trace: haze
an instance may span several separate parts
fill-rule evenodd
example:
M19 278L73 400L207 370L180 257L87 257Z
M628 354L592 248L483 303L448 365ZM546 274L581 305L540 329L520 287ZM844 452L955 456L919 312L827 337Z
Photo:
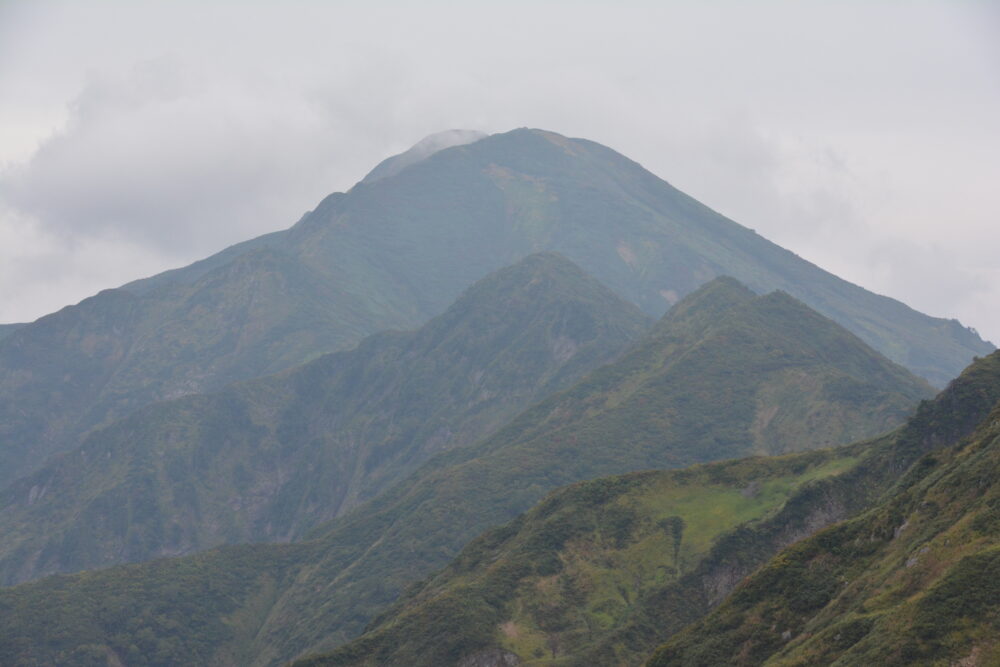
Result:
M1000 11L989 2L767 3L395 3L315 2L257 3L118 2L84 3L7 0L0 13L0 322L27 321L103 289L191 261L239 240L290 225L328 193L349 188L384 158L441 129L464 128L494 133L528 125L598 141L630 157L704 203L848 280L899 299L929 314L955 318L1000 343L1000 186Z

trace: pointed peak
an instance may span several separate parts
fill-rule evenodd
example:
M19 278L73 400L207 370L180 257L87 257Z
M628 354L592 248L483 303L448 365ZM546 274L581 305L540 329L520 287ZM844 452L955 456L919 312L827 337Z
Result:
M705 284L682 299L664 315L657 327L660 329L673 327L683 322L697 327L716 320L734 309L742 307L758 298L756 294L736 279L728 276L720 276Z
M542 308L547 304L572 302L587 304L587 308L616 313L615 317L631 326L647 328L651 322L635 305L623 299L561 254L550 252L542 252L527 256L513 264L495 271L476 282L462 294L445 315L466 312L469 308L511 313Z
M362 179L362 183L371 183L394 175L410 165L415 164L442 150L475 142L489 135L480 131L464 129L451 129L429 135L418 142L405 152L389 157L380 163Z
M522 292L530 287L539 283L542 278L547 279L551 282L572 286L597 285L602 289L606 289L574 263L563 255L553 252L539 252L525 257L511 265L500 269L484 277L467 291L470 292L487 287L501 289L512 292Z

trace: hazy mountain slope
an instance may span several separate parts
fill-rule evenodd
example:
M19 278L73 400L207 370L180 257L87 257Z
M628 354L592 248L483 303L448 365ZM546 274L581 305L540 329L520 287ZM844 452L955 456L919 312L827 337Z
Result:
M11 323L7 324L0 324L0 339L4 338L25 325L24 323Z
M318 352L348 346L370 331L372 320L366 313L368 306L290 256L272 249L260 249L210 271L192 285L168 285L141 297L124 290L110 290L23 327L0 341L0 482L6 482L34 468L50 455L76 445L81 433L152 402L218 387L231 381L275 372L316 356Z
M743 584L710 616L676 636L651 658L649 665L716 665L721 658L738 665L890 664L895 665L993 665L1000 659L1000 578L1000 486L1000 408L999 404L966 443L924 456L902 479L890 495L870 511L787 548ZM992 366L1000 368L1000 360L993 355Z
M330 561L361 553L384 535L392 514L366 515L356 522L345 516L327 538L289 545L258 545L217 550L190 557L46 579L0 591L0 660L16 664L17 659L57 662L64 656L97 656L96 664L105 664L108 655L121 656L161 656L169 664L276 664L321 642L323 635L337 630L311 612L330 602L329 590L318 584L324 581L356 592L360 590L348 571L329 569ZM978 364L933 401L924 402L915 418L864 464L825 478L829 486L804 485L797 494L801 503L787 503L771 524L748 531L738 529L719 542L694 570L678 582L692 596L666 594L638 598L650 623L678 617L678 612L697 612L726 592L781 544L795 539L796 525L804 531L840 518L829 502L840 498L843 513L867 502L879 489L866 481L898 475L922 452L947 443L970 431L1000 397L1000 364ZM685 480L683 473L646 473L624 478L623 488L684 488L702 490L715 484L721 497L731 497L733 489L745 490L740 477L764 462L759 460L698 468ZM820 452L781 459L795 478L804 472L822 470L823 460L836 465L838 453ZM751 504L751 514L769 508L787 492L787 486L767 484ZM644 622L624 628L635 635L621 640L627 647L655 644L657 633ZM501 529L479 540L470 553L517 535ZM574 487L581 490L596 489L613 500L606 483ZM573 489L556 495L553 504L578 497ZM707 537L726 527L723 523L705 527ZM848 474L861 476L852 483L841 482ZM463 611L474 615L482 611L470 606ZM797 468L796 461L806 461L806 469ZM703 529L691 528L688 539ZM425 511L436 511L429 501Z
M540 253L478 281L450 309L415 332L392 332L370 336L355 350L330 355L283 374L239 384L217 394L190 396L149 407L90 435L79 450L65 454L0 493L0 574L5 584L48 574L190 552L223 543L291 539L320 522L340 514L399 479L435 453L475 441L497 429L519 411L611 359L652 325L648 318L558 255Z
M583 483L555 492L525 515L472 541L448 567L419 585L371 624L365 635L326 656L302 661L304 665L453 665L502 655L511 664L603 665L640 664L659 643L718 604L739 581L784 546L867 508L898 480L899 472L924 452L964 436L1000 396L1000 354L973 366L933 402L925 402L907 425L877 440L816 452L703 465L677 471L635 474ZM720 653L713 664L729 664Z
M718 274L732 275L760 293L783 289L839 322L895 360L942 384L958 374L973 355L994 349L953 321L930 319L893 300L868 293L825 272L689 198L628 159L601 145L537 130L518 130L439 152L392 178L361 185L305 218L289 233L290 239L306 238L310 244L330 242L327 251L315 251L317 259L346 246L367 259L364 266L386 266L388 258L407 257L390 275L378 271L379 278L405 291L408 284L398 284L399 276L441 276L445 271L472 281L483 268L538 249L555 249L651 314L659 314L678 299ZM409 280L417 300L446 299L447 281ZM462 246L460 257L449 257L449 250Z
M291 229L249 241L191 266L126 286L125 293L105 293L29 325L0 340L0 483L35 469L49 454L77 446L86 430L156 400L217 389L227 383L297 365L322 353L350 347L366 335L389 328L414 327L445 308L472 282L535 251L560 251L593 276L652 315L660 315L667 306L718 274L733 275L761 293L781 288L838 321L896 361L941 385L976 355L993 348L954 321L931 318L838 279L692 200L628 159L598 144L535 130L518 130L439 151L391 175L328 197Z

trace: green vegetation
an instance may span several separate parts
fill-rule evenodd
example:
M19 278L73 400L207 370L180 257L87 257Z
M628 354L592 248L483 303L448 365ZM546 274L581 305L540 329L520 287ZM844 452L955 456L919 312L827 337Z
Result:
M906 426L875 441L834 450L700 466L685 471L639 473L576 485L554 494L531 513L477 539L446 570L410 588L398 604L372 621L372 633L343 648L338 660L361 659L352 649L390 650L378 638L402 632L401 650L463 656L516 640L520 651L550 650L548 633L577 631L591 622L585 652L564 655L585 664L627 663L718 604L738 582L785 545L867 507L920 455L965 436L1000 398L1000 353L976 363L934 400L924 402ZM346 606L344 598L380 595L391 601L395 581L418 581L448 557L446 543L420 539L431 518L446 523L487 510L519 493L515 486L478 494L473 486L457 504L433 483L449 477L428 475L442 466L474 462L457 450L424 468L422 474L335 522L306 543L218 549L195 556L44 580L0 591L0 655L7 664L50 664L65 656L117 659L142 637L148 648L162 640L171 659L202 664L270 665L335 644L367 620L363 606ZM576 391L580 385L528 412L510 428L480 445L486 452L501 453L498 437L519 441L516 434ZM615 367L640 368L641 348L590 378L584 383L629 378ZM689 300L677 314L677 328L695 321L701 311ZM106 621L119 605L140 622L136 627ZM405 634L407 617L428 623L420 632ZM374 562L384 587L360 575ZM448 644L435 648L442 632L458 630ZM578 575L591 586L577 589L566 573ZM507 461L516 466L523 450L508 449ZM552 615L545 612L546 591L554 593ZM510 638L503 626L515 613L517 619ZM548 619L569 624L561 631L545 625ZM401 531L407 521L417 521L417 533ZM377 553L398 557L395 561L364 558ZM558 460L538 473L554 477ZM714 298L716 313L732 312ZM198 609L176 602L180 599L197 601ZM990 527L993 514L975 525ZM732 514L714 511L719 503Z
M249 629L261 624L274 598L296 572L295 563L307 559L309 547L296 545L269 545L265 548L231 547L183 559L161 560L138 566L123 566L108 570L82 573L71 577L57 576L0 592L0 664L13 666L64 665L103 667L107 665L149 666L186 665L245 665L254 658L244 648L253 638Z
M482 530L508 521L562 484L636 470L679 467L709 460L824 446L878 433L904 419L917 397L927 395L928 388L839 327L783 294L758 297L731 279L717 279L689 297L658 324L653 333L616 362L593 373L573 387L538 404L489 439L434 459L407 480L351 515L314 534L338 546L313 573L290 590L284 604L307 611L298 618L285 652L296 646L337 645L361 631L363 622L393 600L407 585L443 565ZM883 402L860 407L829 401L825 381L846 375L875 388ZM766 405L761 396L771 396L774 385L799 372L817 380L812 393L787 406ZM809 422L809 431L791 431L785 440L779 428L770 443L756 439L754 426L773 413L780 423ZM311 607L309 600L324 599L321 608ZM865 433L853 430L866 423Z
M406 479L355 510L312 532L308 555L291 564L263 618L237 604L233 616L242 620L214 645L219 652L239 646L255 655L253 664L274 665L308 650L331 648L358 635L369 620L397 598L401 591L443 566L480 532L511 520L559 485L642 469L674 467L715 458L816 447L876 433L899 422L928 387L836 325L783 294L758 297L731 279L718 279L687 298L624 356L540 403L482 442L437 455ZM713 538L744 520L760 519L792 495L793 499L836 474L854 453L846 453L825 468L815 459L787 460L787 468L753 490L749 477L738 464L696 472L707 480L684 487L701 489L700 501L669 496L657 501L648 495L633 511L593 514L591 527L609 543L626 550L635 532L650 529L644 519L666 522L652 533L686 568L713 561ZM735 541L761 541L754 565L784 545L781 532L735 532ZM813 378L787 406L772 403L780 384L804 375ZM865 388L870 404L838 399L836 388L846 379ZM659 542L647 541L626 557L638 569L648 567ZM592 617L619 626L624 618L611 597ZM563 542L539 536L538 550L550 552ZM816 519L805 509L790 522L811 525ZM252 553L268 561L271 546L259 545ZM599 577L608 592L617 585L610 574ZM210 552L205 562L225 561L226 552ZM29 599L42 588L11 589ZM489 609L460 607L470 618ZM150 589L143 604L156 605L157 593ZM253 636L249 647L238 644L238 637ZM719 504L719 515L705 507L709 501ZM233 599L255 598L249 588ZM551 574L557 574L557 560L549 559ZM685 486L682 472L670 483ZM789 426L808 419L809 429ZM628 646L654 646L649 639ZM103 581L114 591L113 574ZM567 541L576 528L568 524ZM653 595L650 610L660 606Z
M938 449L920 458L881 501L862 515L832 527L781 552L742 585L716 611L671 639L649 660L649 666L734 664L743 665L888 664L892 665L995 664L1000 658L1000 579L1000 489L994 481L1000 477L1000 403L969 438L952 447ZM971 407L998 398L1000 386L990 387L983 382L991 375L1000 378L1000 354L975 363L936 411L925 407L911 425L908 440L896 451L905 451L917 443L939 442L945 418L957 426L972 417Z
M300 661L295 667L326 665L448 665L474 654L501 649L519 656L522 664L608 664L638 661L651 647L615 641L613 661L595 655L621 629L651 615L650 600L701 564L721 535L775 514L801 486L851 468L857 461L848 451L828 451L696 466L682 471L636 473L577 484L556 492L510 524L488 532L471 542L444 570L409 590L406 596L371 624L366 634L329 655Z
M557 492L522 517L471 542L447 568L415 587L369 625L364 635L329 654L304 660L296 665L458 664L462 660L506 650L524 664L569 665L640 664L656 645L709 612L744 578L784 547L835 522L860 513L878 503L881 496L910 482L897 483L900 472L917 460L916 472L924 468L924 453L954 443L970 433L1000 398L1000 356L1000 352L976 363L934 400L925 402L905 427L875 440L824 451L700 466L678 471L636 474L579 484ZM810 610L837 586L827 572L813 566L760 581L758 593L780 598L775 607ZM728 619L711 626L701 636L711 649L678 658L676 664L730 665L742 647L713 639L725 635ZM952 605L988 607L998 600L988 588L968 602L962 595L968 582L955 582L946 595ZM997 501L985 500L988 511L972 523L980 532L1000 525ZM841 623L830 635L842 643L866 628L866 618ZM833 658L810 655L793 664L828 664ZM756 624L747 634L756 638L760 619L752 612L745 616ZM995 474L980 470L979 486ZM849 664L878 662L869 656ZM966 564L969 573L979 562Z
M538 253L472 286L450 309L414 333L391 332L372 336L352 351L327 356L280 375L239 384L217 394L191 396L151 406L92 434L83 445L0 493L0 582L13 583L47 574L192 552L225 543L294 539L316 524L342 514L405 476L434 454L472 443L495 430L521 410L613 358L652 325L645 316L558 255Z
M292 228L245 242L190 266L104 292L0 338L0 485L36 470L52 454L78 447L86 433L156 401L220 389L225 385L293 367L325 353L347 349L377 330L416 327L444 309L469 285L487 274L542 249L561 253L650 315L659 317L672 302L719 275L732 275L759 293L782 289L837 321L894 360L941 386L975 356L993 348L956 322L931 318L836 278L701 205L622 156L597 144L536 130L517 130L440 152L391 176L329 196Z

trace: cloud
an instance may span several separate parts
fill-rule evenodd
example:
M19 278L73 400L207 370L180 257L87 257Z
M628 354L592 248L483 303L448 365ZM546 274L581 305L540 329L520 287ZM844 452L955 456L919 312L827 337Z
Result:
M288 223L292 205L301 206L302 196L317 187L323 168L335 160L321 159L316 148L329 138L329 127L319 111L304 100L206 82L170 61L141 64L124 80L93 80L72 105L66 128L43 143L28 162L7 171L0 194L10 207L35 218L46 231L74 240L95 237L132 243L179 255L220 245Z
M170 268L176 263L170 258L137 244L104 238L82 237L72 240L51 233L31 219L0 205L0 284L3 294L0 304L0 322L28 321L109 287L120 285L140 275Z

